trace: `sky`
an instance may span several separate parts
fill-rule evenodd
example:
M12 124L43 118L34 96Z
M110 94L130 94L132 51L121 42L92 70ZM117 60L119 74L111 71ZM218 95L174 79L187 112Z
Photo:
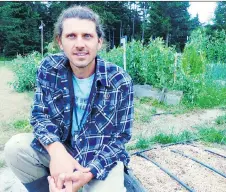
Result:
M215 7L216 9L216 2L190 2L190 6L188 10L192 17L195 17L198 12L199 17L199 21L202 23L208 24L206 23L211 23L211 19L213 18Z

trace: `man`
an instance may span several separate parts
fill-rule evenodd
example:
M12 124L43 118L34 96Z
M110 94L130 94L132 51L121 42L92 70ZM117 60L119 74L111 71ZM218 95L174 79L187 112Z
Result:
M42 62L37 74L37 85L32 112L31 123L34 129L33 134L20 134L12 137L7 143L5 147L5 155L7 163L16 175L28 190L33 192L40 191L49 191L53 192L64 191L76 191L83 187L83 191L88 192L122 192L126 191L123 181L124 177L124 165L128 165L129 157L125 149L125 145L131 137L131 130L133 119L133 90L132 81L129 75L122 69L114 64L108 63L97 56L97 51L101 48L103 40L103 31L97 15L90 9L83 7L73 7L63 11L55 25L55 37L63 53L51 55L45 58ZM47 181L47 175L51 175L48 177L49 185Z

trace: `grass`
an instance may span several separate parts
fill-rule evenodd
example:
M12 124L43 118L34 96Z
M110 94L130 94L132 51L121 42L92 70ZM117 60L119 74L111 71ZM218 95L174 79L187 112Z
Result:
M127 147L127 150L141 149L145 149L152 146L154 144L166 144L183 142L188 141L195 139L199 139L202 141L206 142L222 144L226 144L226 129L224 130L218 130L217 128L207 127L201 127L196 129L199 131L197 133L193 132L185 131L179 134L170 134L160 133L154 136L150 137L139 136L135 144Z
M30 132L32 129L31 124L30 126L29 120L18 120L14 122L13 121L13 125L14 129L18 130L19 132L23 131L21 132Z
M221 116L220 117L219 115L215 121L218 125L221 125L226 124L226 114Z
M211 128L200 128L198 131L198 133L203 141L211 143L226 144L226 129L224 130L219 130L215 128L209 127Z
M179 114L183 114L191 111L195 109L193 108L188 106L182 103L179 105L167 105L163 103L159 103L157 100L146 97L144 97L140 99L135 99L135 110L137 109L138 112L141 111L144 113L144 111L146 112L145 114L150 114L152 115L158 113L158 109L162 111L164 111L165 114L172 114L176 115ZM146 118L143 118L145 123ZM144 110L146 109L148 109L149 110ZM146 115L142 115L144 116Z

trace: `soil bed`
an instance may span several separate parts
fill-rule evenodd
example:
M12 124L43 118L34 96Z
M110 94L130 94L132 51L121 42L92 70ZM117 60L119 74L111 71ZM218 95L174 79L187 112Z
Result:
M183 152L188 155L199 160L204 163L209 165L213 167L219 171L225 173L226 169L226 159L208 153L199 148L194 147L186 145L176 145L171 147L155 149L144 153L147 156L155 161L191 188L198 192L226 192L226 178L223 177L216 173L193 161L178 154L171 152L170 149L178 150ZM148 191L161 192L184 191L188 191L180 185L174 180L156 166L150 162L140 157L133 157L130 164L133 171L135 175L141 182ZM218 149L218 153L224 152L224 150ZM201 147L206 148L205 145Z

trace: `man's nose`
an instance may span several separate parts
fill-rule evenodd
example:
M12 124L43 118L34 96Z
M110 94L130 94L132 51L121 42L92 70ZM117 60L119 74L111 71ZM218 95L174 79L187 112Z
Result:
M75 42L75 47L79 49L80 49L85 47L85 43L82 37L78 37Z

